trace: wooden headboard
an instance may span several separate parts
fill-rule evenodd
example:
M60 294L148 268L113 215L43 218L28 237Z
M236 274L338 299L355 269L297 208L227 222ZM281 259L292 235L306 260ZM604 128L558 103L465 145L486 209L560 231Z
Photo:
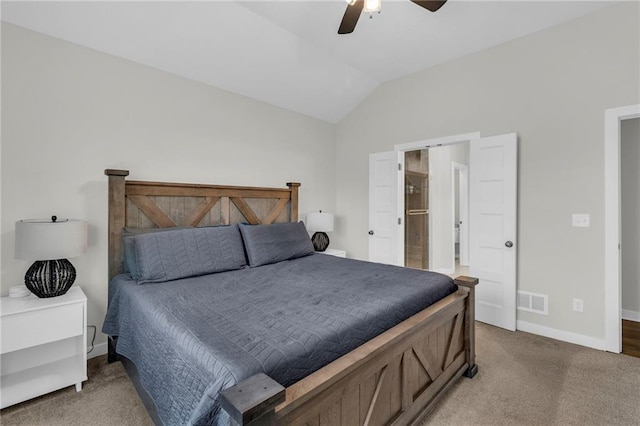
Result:
M104 173L109 177L108 200L108 235L109 280L123 271L123 249L122 238L123 228L166 228L180 226L211 226L246 222L252 224L267 224L279 222L298 222L298 189L300 183L287 183L287 188L274 188L227 186L140 181L126 181L129 171L108 169Z

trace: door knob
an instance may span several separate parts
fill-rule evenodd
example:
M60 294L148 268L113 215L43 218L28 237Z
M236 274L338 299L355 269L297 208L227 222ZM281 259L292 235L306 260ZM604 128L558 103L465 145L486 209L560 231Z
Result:
M371 230L367 233L370 235L374 235L374 231L372 230Z
M513 247L513 242L511 241L506 241L505 244L506 247L509 248Z

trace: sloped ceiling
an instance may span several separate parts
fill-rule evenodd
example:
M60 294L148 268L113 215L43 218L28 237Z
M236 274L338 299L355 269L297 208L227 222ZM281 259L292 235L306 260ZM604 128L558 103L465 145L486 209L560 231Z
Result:
M10 23L143 64L336 124L382 83L535 32L608 6L612 2L576 1L448 1L437 13L431 13L406 0L383 0L382 12L371 17L362 15L354 34L338 36L337 29L346 7L345 0L305 1L228 1L123 2L62 2L2 1L2 20Z

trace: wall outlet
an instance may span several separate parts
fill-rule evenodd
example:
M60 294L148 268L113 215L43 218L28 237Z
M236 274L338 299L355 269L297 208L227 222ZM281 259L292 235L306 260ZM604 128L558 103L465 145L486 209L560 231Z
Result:
M572 214L572 226L575 227L589 227L590 225L590 215L588 214Z
M584 307L584 303L583 299L574 298L573 301L573 310L577 312L583 312Z

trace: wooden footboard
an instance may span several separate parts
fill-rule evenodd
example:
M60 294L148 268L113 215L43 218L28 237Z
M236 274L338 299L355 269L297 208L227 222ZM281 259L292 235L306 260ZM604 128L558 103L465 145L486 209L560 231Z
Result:
M414 424L422 420L430 408L461 375L474 376L476 372L474 339L474 289L478 279L460 276L456 281L459 291L447 297L286 389L286 400L276 407L265 404L261 397L267 388L256 389L255 395L243 395L245 406L227 409L238 424L321 425L399 425ZM223 392L223 399L233 395L234 387ZM253 413L249 418L241 416L242 411ZM245 404L252 397L256 398L253 404ZM229 401L224 401L222 407L229 407ZM260 412L255 412L258 406L264 407Z

